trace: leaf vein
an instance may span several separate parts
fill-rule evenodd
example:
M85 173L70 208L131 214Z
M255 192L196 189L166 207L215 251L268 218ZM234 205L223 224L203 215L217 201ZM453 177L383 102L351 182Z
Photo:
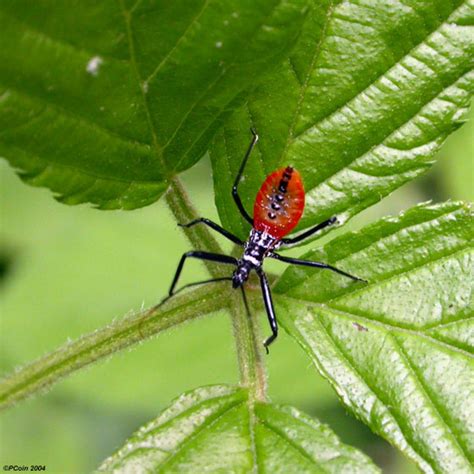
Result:
M375 282L359 288L352 291L351 294L363 293L368 288L373 288L380 285L384 285L392 280L397 280L402 276L408 275L419 270L419 269L451 259L463 254L466 250L470 250L470 243L466 241L462 243L464 244L452 249L450 253L446 253L441 256L429 255L427 259L407 268L380 276L378 280ZM327 300L326 303L336 303L347 295L347 292L346 294Z
M270 424L265 420L260 419L260 423L270 431L272 432L282 439L296 451L305 458L318 467L318 472L325 473L329 472L316 460L301 446L289 438L276 427Z
M300 79L298 75L294 64L293 63L291 56L287 59L289 67L290 70L293 74L300 88L303 86L303 82Z
M297 135L294 137L294 141L300 138L313 128L318 128L318 125L324 121L331 119L345 108L348 104L356 99L361 94L365 93L379 81L389 72L400 65L406 68L406 64L403 64L403 61L410 57L413 57L413 53L423 44L428 40L430 36L437 32L440 32L447 23L447 20L439 25L436 29L432 30L419 42L412 47L407 53L391 66L382 73L376 77L363 89L357 92L343 104L327 115L321 118L318 123L312 125L303 130ZM431 102L434 99L430 99L427 103Z
M399 350L399 353L414 376L419 386L419 391L432 407L440 420L450 434L456 445L469 465L469 455L465 447L461 445L459 441L460 435L456 436L454 428L450 426L448 422L443 415L434 398L430 393L425 384L416 366L412 362L404 349L399 342L397 338L391 335L391 339Z
M317 318L314 319L332 343L334 349L339 355L342 360L346 365L358 378L361 384L365 385L369 391L373 394L375 400L383 406L397 428L405 443L422 459L426 462L425 458L421 454L413 445L414 444L408 442L402 429L400 421L397 417L396 412L391 410L392 403L386 403L383 399L382 394L378 394L377 392L360 373L351 359L341 346L329 332L322 322ZM387 434L379 430L375 429L382 437L388 438ZM370 420L367 420L363 413L359 413L365 420L368 425ZM400 447L400 441L390 440Z
M329 23L330 23L335 6L334 0L331 0L330 4L327 10L324 26L321 33L321 37L314 51L305 77L303 81L299 96L288 131L287 141L281 155L282 159L286 153L291 143L296 139L293 135L301 108L303 104L305 96L310 80L312 72L321 52L323 43L326 38Z
M157 66L154 70L145 80L146 83L150 83L166 63L175 50L177 49L193 26L197 23L207 8L211 0L205 0L203 5L197 14L193 17L191 21L188 25L185 30L178 39L174 45L163 59Z
M184 122L199 104L200 102L212 89L231 69L235 67L235 63L231 63L228 67L223 69L219 75L209 85L190 108L185 115L166 144L163 146L163 150L168 147L172 140L178 133ZM214 116L214 120L209 122L209 123L203 130L193 141L187 149L185 153L183 153L174 166L172 170L178 170L181 162L185 159L196 143L204 136L214 123L225 108L225 107L218 109ZM266 21L283 1L284 0L278 0L278 2L273 8L252 33L251 38L253 38L263 27ZM229 104L235 97L228 101Z
M169 174L161 152L156 131L155 128L152 115L149 107L147 97L143 87L142 86L142 81L136 59L135 50L131 22L131 13L126 11L124 0L118 0L120 9L121 9L126 29L129 48L130 61L137 80L137 84L140 90L150 132L152 136L156 156L160 163L164 173Z
M170 472L165 470L168 464L179 456L189 448L193 441L211 428L221 419L230 412L239 408L243 403L240 399L228 405L214 415L209 417L193 432L184 440L180 444L177 449L170 453L166 460L161 463L157 472Z
M466 317L462 317L458 319L452 320L448 322L445 322L437 323L433 325L428 325L424 327L424 330L430 331L429 330L437 329L445 327L452 325L455 325L461 322L469 321L470 319L474 320L474 316L470 315Z
M13 85L3 86L11 90L13 90L20 95L25 96L50 109L60 115L65 116L91 128L98 132L108 136L110 138L120 142L135 146L149 149L151 144L132 138L123 136L109 128L104 126L97 122L85 118L78 114L55 103L39 96L24 88L18 84ZM31 118L37 118L39 114L38 114ZM24 121L20 126L27 124ZM46 109L42 111L46 113Z
M88 56L93 57L97 55L97 51L93 52L83 48L78 47L76 44L67 41L63 38L58 38L51 35L45 32L34 27L26 22L25 19L21 19L11 14L3 9L0 1L0 11L4 16L9 18L34 36L42 37L43 39L72 50L76 53L83 53ZM112 56L104 55L103 52L99 52L102 59L105 59L111 62L121 62L120 59L116 58Z
M463 78L470 75L470 70L458 76L435 96L431 98L420 106L419 110L416 112L403 123L401 124L395 129L388 132L385 137L375 144L368 150L362 154L351 159L351 161L344 166L347 167L359 160L364 158L373 152L378 148L385 145L385 141L398 132L408 123L421 113L425 107L436 100L448 89L454 85ZM326 177L319 183L308 189L307 193L315 189L322 184L332 187L330 180L345 170L343 169L338 169L330 175ZM314 127L318 127L317 123Z

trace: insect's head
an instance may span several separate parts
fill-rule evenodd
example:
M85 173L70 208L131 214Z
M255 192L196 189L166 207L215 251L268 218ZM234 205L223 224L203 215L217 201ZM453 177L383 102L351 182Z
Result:
M248 280L250 271L250 267L246 264L244 263L237 266L232 276L232 284L233 288L237 288L243 285L244 282Z

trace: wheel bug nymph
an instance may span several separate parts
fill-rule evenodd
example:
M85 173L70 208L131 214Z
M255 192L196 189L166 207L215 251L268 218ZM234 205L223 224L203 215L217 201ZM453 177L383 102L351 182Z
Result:
M177 224L183 227L190 227L202 223L219 233L237 245L244 247L243 256L239 259L232 256L200 251L190 251L183 254L179 263L167 297L162 301L164 302L178 292L191 286L227 280L232 281L233 288L241 288L246 308L248 306L243 286L254 269L259 279L265 307L272 333L263 343L268 354L268 346L278 337L278 326L268 280L262 268L263 261L267 257L291 264L327 269L357 281L364 280L325 263L286 257L276 253L276 249L289 247L302 241L317 232L337 222L337 218L333 217L293 237L285 238L298 223L303 213L305 201L305 193L301 177L297 170L290 166L279 169L268 175L257 194L253 211L253 219L246 211L238 193L238 186L250 155L259 138L255 130L251 129L253 137L241 164L232 188L232 195L238 209L243 217L252 227L249 237L245 242L213 221L205 218L198 218L186 224ZM174 291L186 260L191 257L235 266L232 276L211 279L189 284L176 291Z

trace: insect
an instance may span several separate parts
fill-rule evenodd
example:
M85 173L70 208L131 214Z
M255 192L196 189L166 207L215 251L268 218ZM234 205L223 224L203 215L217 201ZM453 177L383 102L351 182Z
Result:
M337 222L335 216L293 237L286 237L298 223L303 213L305 201L305 193L301 177L297 170L290 166L279 169L268 175L257 194L253 211L253 219L248 213L243 205L238 192L238 188L248 159L259 138L255 130L251 129L253 137L241 164L232 188L232 195L238 210L251 227L249 238L245 242L216 223L206 218L198 218L186 224L177 224L188 228L198 224L204 224L245 249L240 260L232 256L195 250L184 253L179 263L167 296L163 301L167 300L175 294L191 286L226 280L232 281L233 288L241 288L246 307L248 307L243 285L248 279L251 272L255 271L259 279L265 307L272 334L263 343L268 354L268 346L278 337L278 327L269 282L262 268L264 259L268 257L291 264L327 269L357 281L365 281L328 264L283 256L275 252L280 248L291 247L323 229ZM186 285L175 292L175 289L187 258L195 258L234 266L233 276L215 278Z

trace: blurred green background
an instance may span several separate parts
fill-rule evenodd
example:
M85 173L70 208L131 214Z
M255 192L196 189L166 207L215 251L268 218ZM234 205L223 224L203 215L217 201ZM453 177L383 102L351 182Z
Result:
M131 212L94 210L85 205L70 207L55 202L49 191L25 186L4 161L0 161L0 218L1 368L3 375L66 342L98 328L131 311L154 304L165 294L180 256L189 246L166 207L161 203ZM155 416L183 391L207 384L237 382L237 367L230 322L226 314L217 314L181 327L73 375L43 395L27 401L1 415L0 463L47 465L47 472L88 472L121 445L131 433ZM393 449L345 412L329 385L317 375L302 351L283 333L268 359L270 393L274 402L293 405L329 424L343 440L364 450L387 472L406 473L417 471ZM438 163L421 179L404 187L377 205L358 216L346 228L357 228L383 215L396 213L421 201L453 199L473 200L474 173L472 120L449 139L440 153ZM213 198L210 164L206 158L182 177L201 215L217 219ZM205 270L197 261L186 267L186 282L204 277ZM284 268L279 264L271 269L280 271ZM264 316L258 315L262 324L266 324Z

